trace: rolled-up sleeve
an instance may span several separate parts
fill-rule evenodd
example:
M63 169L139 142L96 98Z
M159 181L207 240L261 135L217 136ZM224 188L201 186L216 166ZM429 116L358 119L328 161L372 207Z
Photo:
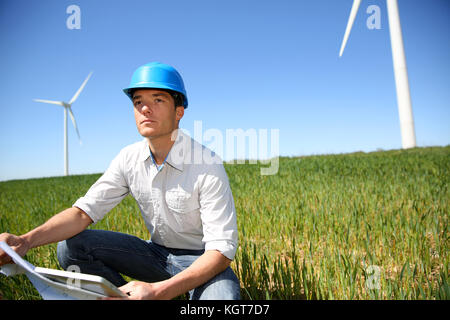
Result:
M238 236L235 206L229 182L224 168L222 164L213 165L208 173L203 177L199 194L200 210L204 236L202 241L205 243L205 250L217 250L230 260L233 260L237 249L238 241Z
M123 199L129 192L129 188L126 182L126 180L123 174L123 157L122 152L114 158L110 165L103 175L95 182L87 192L86 195L78 199L72 206L77 207L84 211L96 224L99 221Z

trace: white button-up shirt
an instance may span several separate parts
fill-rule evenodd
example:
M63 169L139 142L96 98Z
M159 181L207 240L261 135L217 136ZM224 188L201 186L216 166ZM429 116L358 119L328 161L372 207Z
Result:
M163 166L159 168L155 165L146 139L128 146L121 150L105 172L92 186L85 195L76 201L73 206L80 208L96 223L100 220L126 196L130 193L136 200L153 242L171 248L217 250L229 259L233 259L237 248L238 238L235 206L227 175L220 158L207 148L203 146L178 129L176 139Z

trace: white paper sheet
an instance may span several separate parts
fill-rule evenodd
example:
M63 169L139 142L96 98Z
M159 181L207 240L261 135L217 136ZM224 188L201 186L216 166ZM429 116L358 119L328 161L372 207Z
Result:
M35 287L44 300L74 300L72 299L88 300L97 299L105 296L79 288L56 282L46 278L34 271L35 267L33 265L22 258L8 245L4 242L0 242L0 248L4 251L11 257L15 264L8 264L0 267L0 273L1 273L7 276L13 276L17 274L25 273L26 275Z

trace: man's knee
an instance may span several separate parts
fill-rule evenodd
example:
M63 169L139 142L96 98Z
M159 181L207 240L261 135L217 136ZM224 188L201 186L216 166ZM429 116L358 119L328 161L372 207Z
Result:
M191 297L194 300L240 300L240 284L238 279L231 268L229 266L226 270L219 274L203 285L193 290Z
M66 269L76 261L80 255L79 252L83 250L83 245L84 231L73 237L63 241L58 242L57 247L57 258L60 265L63 269Z

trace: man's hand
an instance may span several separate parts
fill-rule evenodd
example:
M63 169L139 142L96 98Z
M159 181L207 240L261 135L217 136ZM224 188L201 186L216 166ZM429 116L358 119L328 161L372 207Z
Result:
M22 237L7 233L3 233L1 234L0 235L0 241L4 241L5 242L16 252L22 257L27 253L30 248L30 246L29 242ZM0 248L0 266L4 265L5 264L12 263L12 259L2 250Z
M171 278L162 281L151 283L136 281L132 281L119 288L123 292L129 297L117 298L105 298L105 300L132 299L153 299L165 300L172 299L193 289L201 285L212 278L220 272L224 270L230 265L231 261L219 252L215 250L209 250L204 253L187 268Z
M59 213L51 218L45 223L23 235L19 236L7 233L0 234L0 241L5 241L16 252L23 257L30 249L51 243L55 243L69 238L77 234L85 229L93 222L91 218L79 208L75 207L71 207ZM0 266L12 262L11 258L0 249Z
M158 282L154 283L149 283L138 281L132 281L118 288L128 297L118 297L113 298L111 297L103 299L107 300L156 300L160 299L159 294L159 288L160 286Z

